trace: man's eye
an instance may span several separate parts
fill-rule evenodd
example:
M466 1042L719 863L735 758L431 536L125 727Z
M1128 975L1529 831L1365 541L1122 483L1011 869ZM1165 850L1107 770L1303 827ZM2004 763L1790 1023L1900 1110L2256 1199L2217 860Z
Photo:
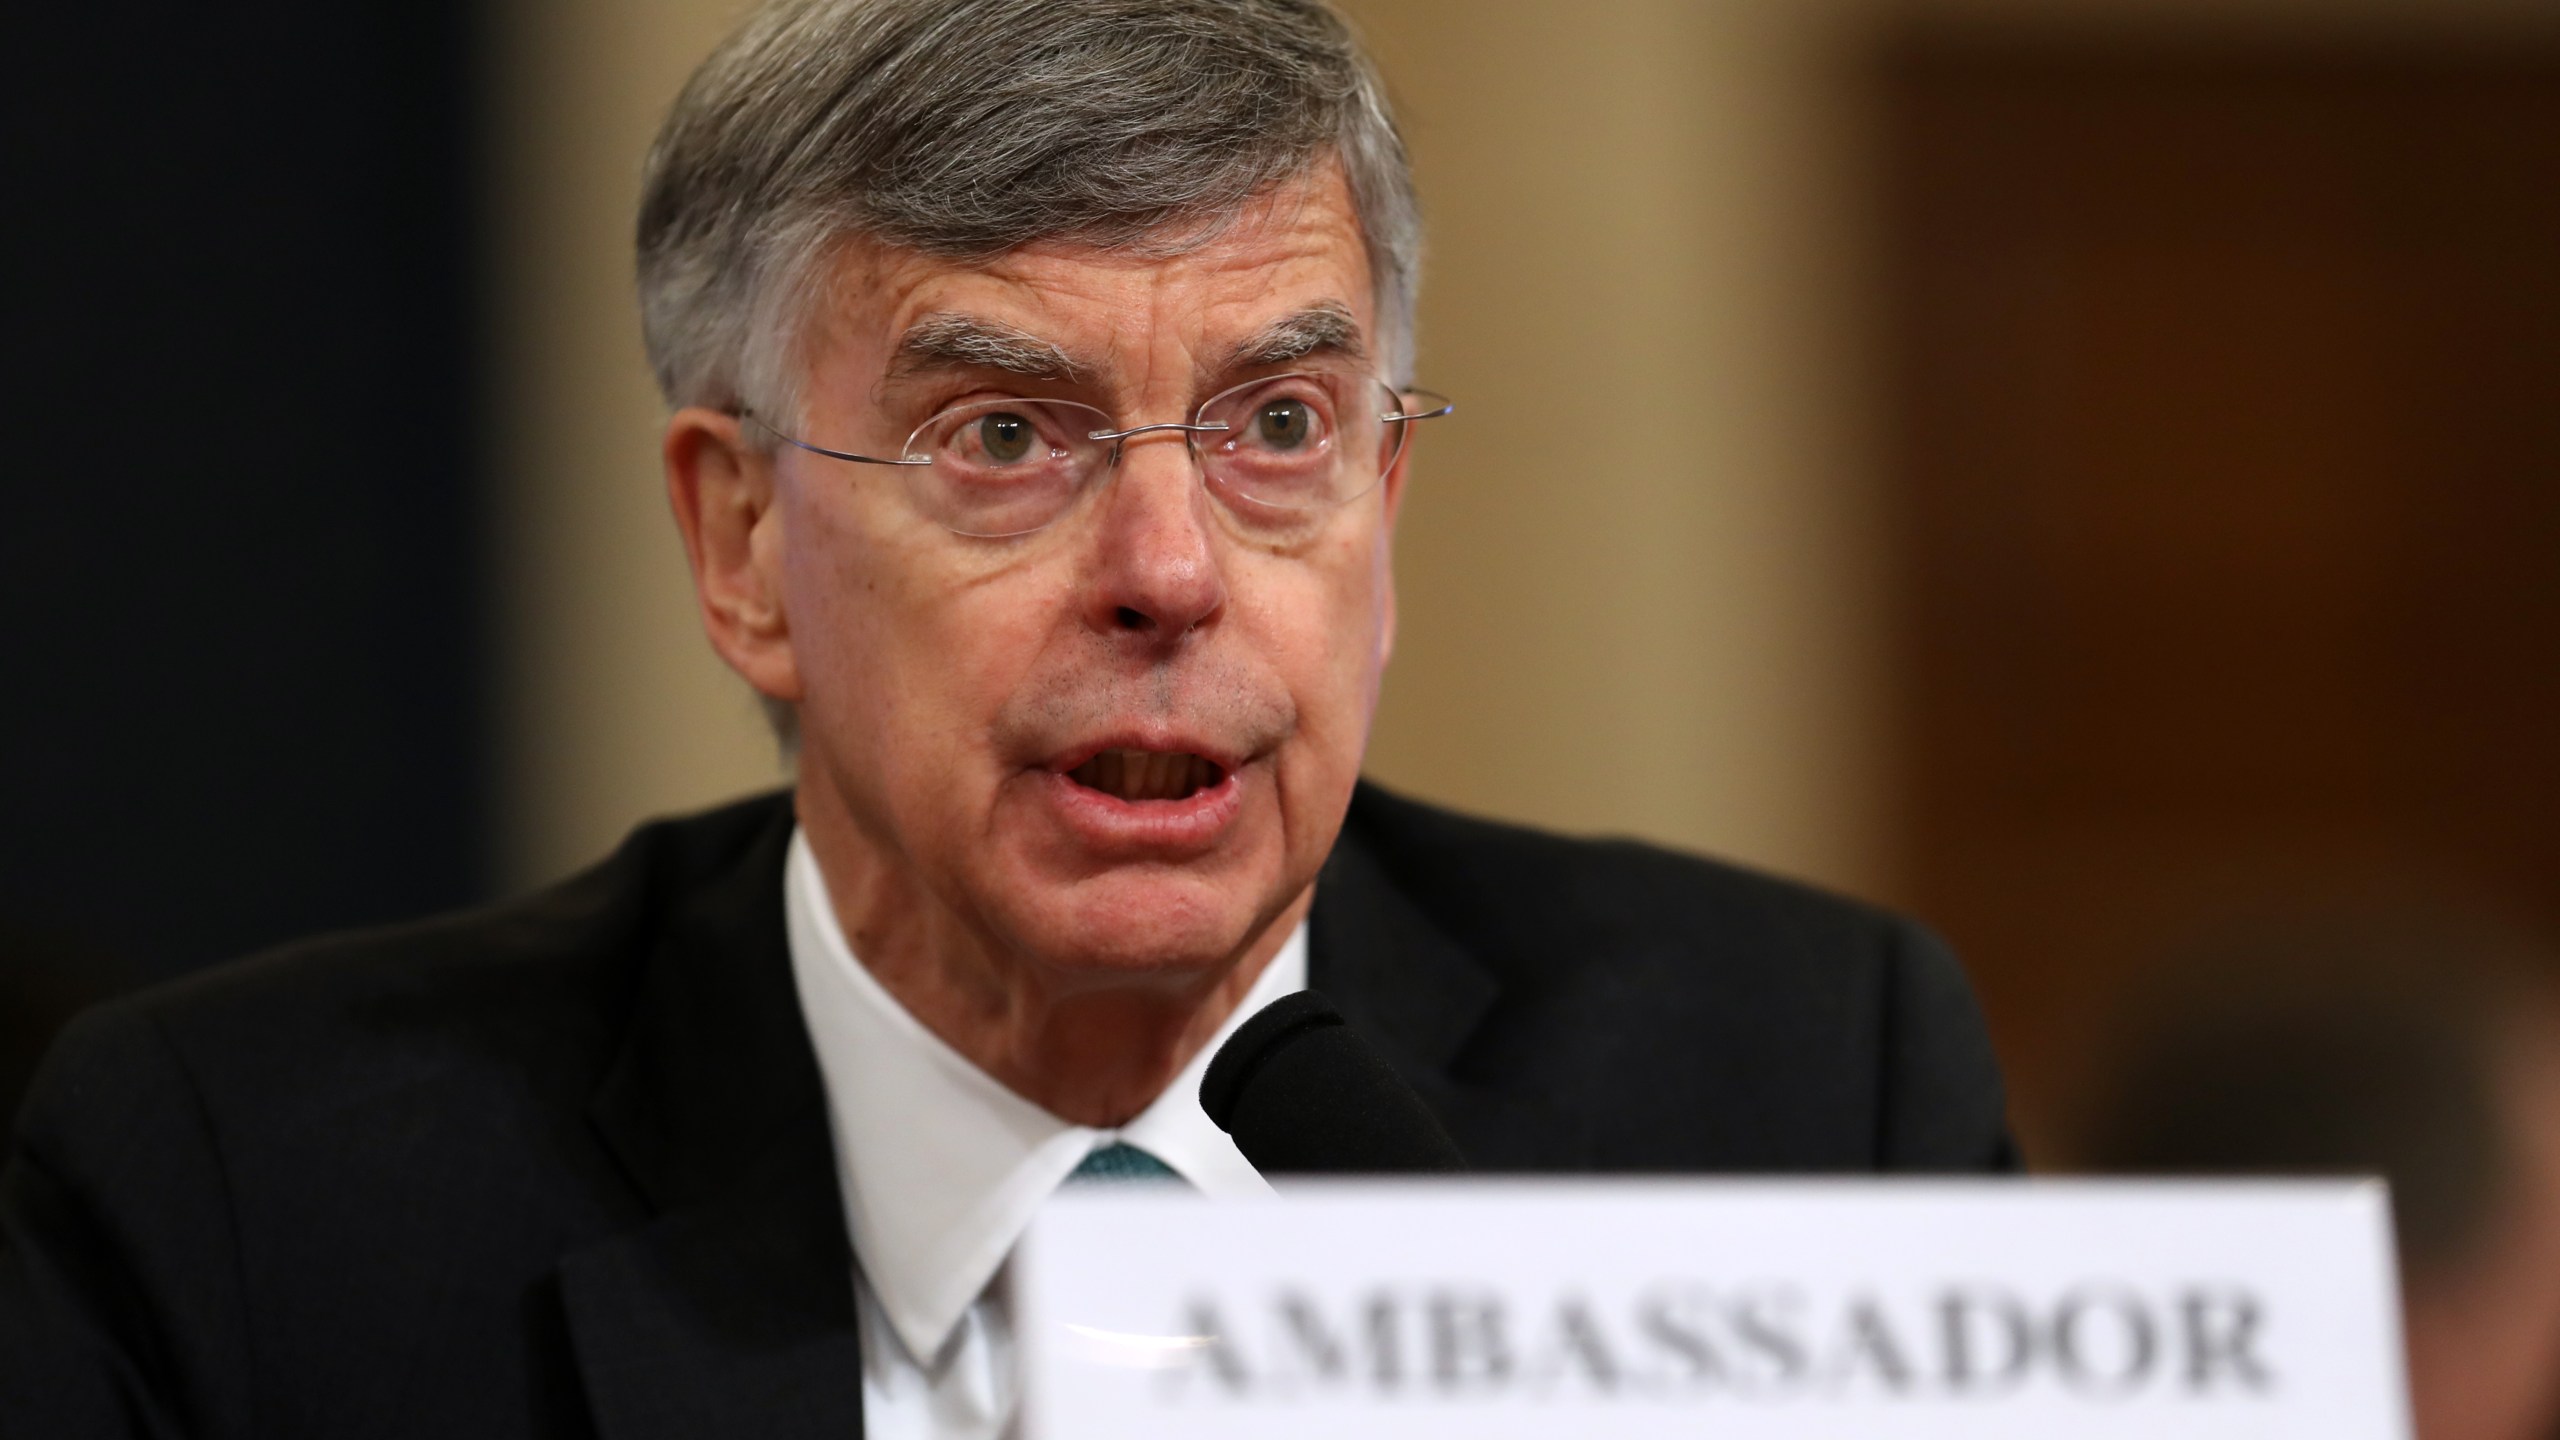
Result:
M988 459L999 464L1015 463L1031 455L1038 443L1038 432L1031 422L1020 415L1002 412L982 417L977 423L981 448Z
M1313 426L1313 415L1310 407L1299 400L1272 401L1259 407L1254 423L1256 441L1273 449L1287 450L1299 448L1309 440Z

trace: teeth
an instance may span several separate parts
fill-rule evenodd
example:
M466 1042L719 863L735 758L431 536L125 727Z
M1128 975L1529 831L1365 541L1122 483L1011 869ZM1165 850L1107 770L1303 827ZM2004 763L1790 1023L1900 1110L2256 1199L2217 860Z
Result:
M1136 801L1179 799L1216 782L1217 768L1202 757L1180 752L1153 752L1119 749L1099 752L1069 773L1077 782L1125 800Z

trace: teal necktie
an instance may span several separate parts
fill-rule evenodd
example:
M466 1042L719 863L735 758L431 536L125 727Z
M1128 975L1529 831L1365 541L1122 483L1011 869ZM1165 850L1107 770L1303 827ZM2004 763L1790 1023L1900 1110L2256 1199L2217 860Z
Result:
M1115 1142L1092 1151L1069 1177L1067 1183L1181 1182L1179 1174L1154 1155L1127 1142Z

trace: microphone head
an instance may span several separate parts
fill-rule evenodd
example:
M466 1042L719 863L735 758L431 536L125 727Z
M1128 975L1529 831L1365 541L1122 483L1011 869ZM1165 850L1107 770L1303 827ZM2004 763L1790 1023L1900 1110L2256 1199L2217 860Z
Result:
M1232 1138L1245 1158L1264 1174L1457 1173L1467 1168L1463 1155L1422 1100L1320 993L1304 990L1275 1002L1245 1021L1214 1056L1201 1085L1202 1108Z

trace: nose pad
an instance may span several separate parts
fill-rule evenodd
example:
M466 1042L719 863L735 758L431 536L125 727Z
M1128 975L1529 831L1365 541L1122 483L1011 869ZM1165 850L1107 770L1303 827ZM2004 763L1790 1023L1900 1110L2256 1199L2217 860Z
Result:
M1159 422L1115 431L1096 431L1088 435L1087 439L1098 440L1108 439L1112 446L1108 459L1108 468L1115 472L1120 469L1130 440L1160 433L1179 435L1196 474L1204 474L1205 458L1198 449L1197 436L1203 433L1222 433L1230 428L1225 423Z
M1115 478L1124 474L1132 438L1146 443L1149 436L1157 432L1190 432L1221 427L1163 424L1135 428L1113 436L1107 469ZM1167 439L1179 438L1181 452L1187 464L1191 488L1205 492L1205 459L1200 450L1194 433L1180 433Z

